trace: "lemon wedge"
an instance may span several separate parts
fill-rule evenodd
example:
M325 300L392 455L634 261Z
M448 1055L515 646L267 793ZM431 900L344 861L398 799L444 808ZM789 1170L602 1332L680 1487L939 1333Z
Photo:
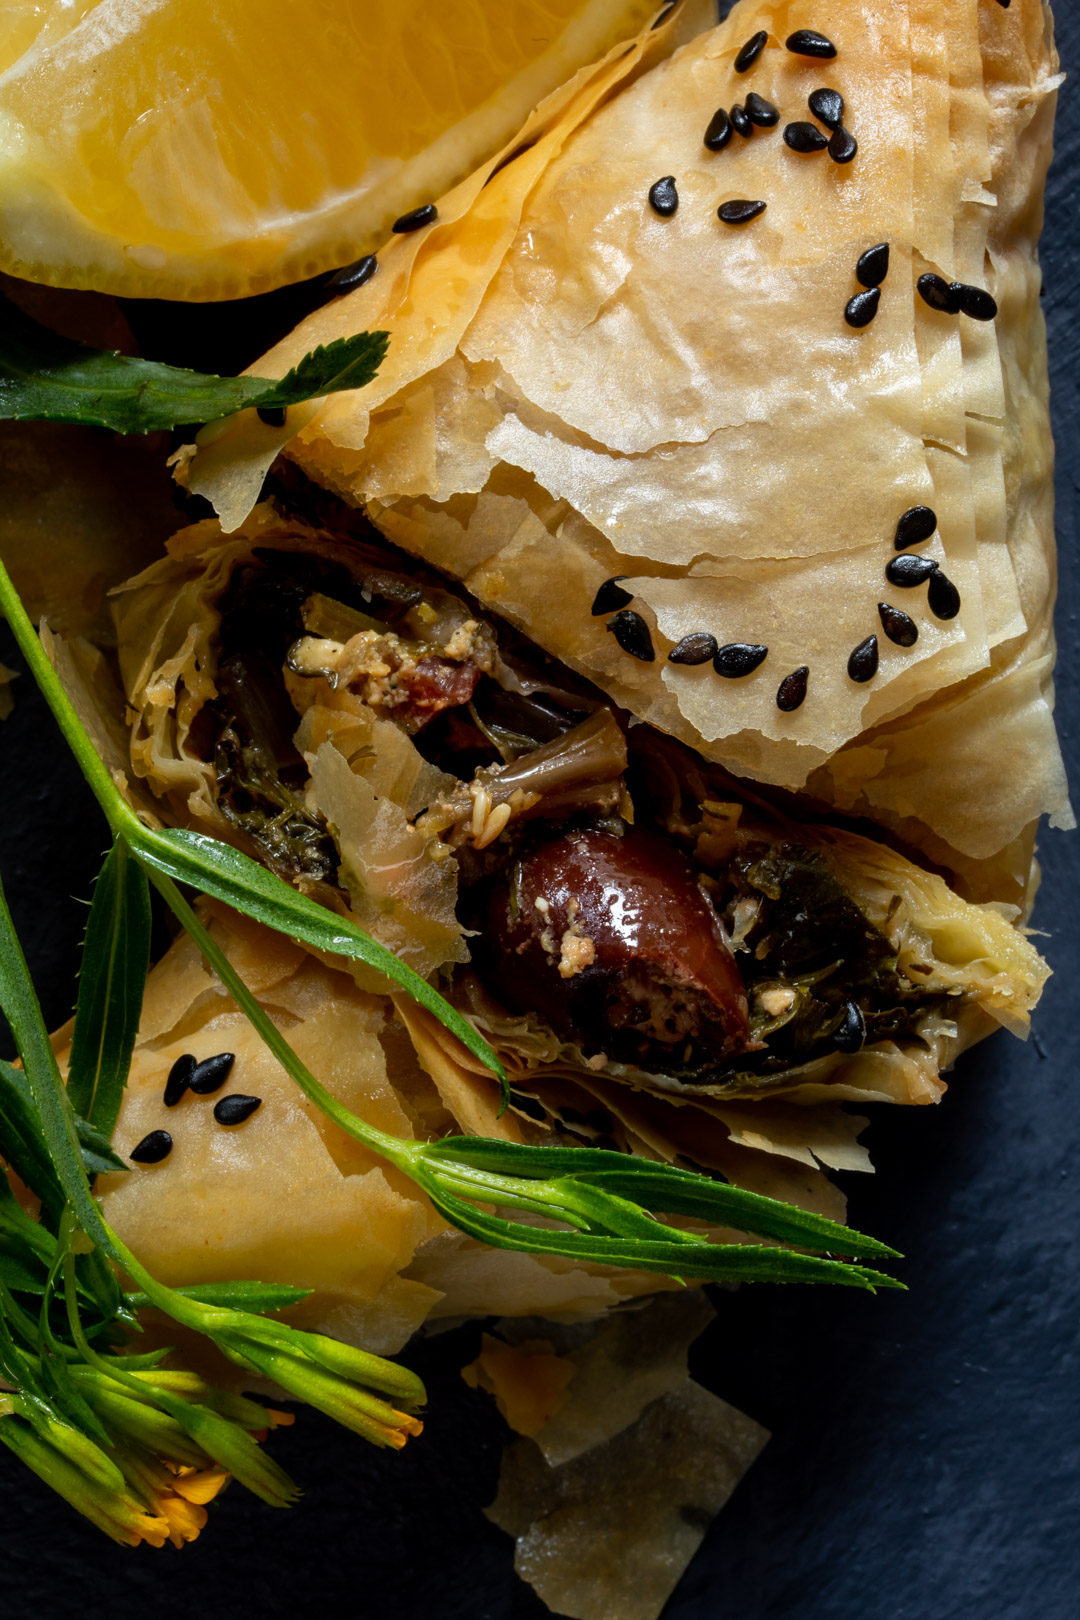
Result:
M379 243L397 217L439 195L509 138L539 99L658 11L658 0L40 0L20 10L0 43L0 269L29 280L132 296L208 301L257 293L349 262Z

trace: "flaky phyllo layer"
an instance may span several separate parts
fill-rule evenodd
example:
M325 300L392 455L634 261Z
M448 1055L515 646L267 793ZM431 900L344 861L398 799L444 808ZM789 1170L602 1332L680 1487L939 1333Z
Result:
M443 200L434 227L388 245L369 284L314 314L254 369L277 375L314 345L367 326L390 331L390 359L371 388L330 399L287 449L311 476L367 508L399 544L463 579L477 596L631 709L737 772L873 817L965 875L980 895L1016 897L1026 880L1037 816L1068 813L1051 713L1052 459L1036 245L1058 74L1043 0L933 2L739 4L726 23L653 66L630 55L594 77L496 173L491 165ZM189 476L233 525L251 505L276 443L262 451L254 423L199 454ZM959 614L936 617L923 587L899 588L885 580L899 514L919 503L936 513L936 536L922 548L959 590ZM858 153L850 163L789 148L782 128L809 119L808 96L821 86L839 89ZM725 643L767 644L769 658L742 681L665 661L682 635L704 629ZM620 574L655 642L655 662L636 662L588 611L599 583ZM712 152L702 140L715 110L752 91L775 105L780 121ZM915 289L926 273L990 291L1001 313L991 322L930 309ZM875 320L858 330L843 319L863 252L886 241L891 255ZM782 41L806 25L836 41L835 61L791 54ZM916 619L917 643L897 646L878 622L881 600ZM876 633L881 665L866 684L848 678L848 654ZM733 198L766 202L765 212L741 227L719 222L716 209ZM779 681L807 667L808 696L794 713L776 706ZM647 201L651 185L669 173L677 180L678 211L662 218ZM770 41L747 74L732 68L737 49L758 28Z
M1023 1033L1048 971L1023 932L1038 816L1069 816L1051 709L1053 550L1047 381L1035 251L1058 68L1042 0L882 0L744 4L728 22L675 51L668 23L591 69L538 109L517 142L439 203L436 223L388 243L367 285L321 309L253 369L278 375L315 345L366 327L390 331L389 356L374 384L273 427L248 417L203 435L180 474L223 518L194 526L115 597L122 696L109 708L106 665L69 644L56 655L95 716L102 747L152 813L228 837L373 933L443 989L491 1037L512 1076L512 1110L498 1119L496 1087L428 1017L295 952L272 1008L350 1086L381 1074L412 1129L582 1140L695 1164L757 1189L835 1212L838 1198L821 1169L866 1166L845 1101L932 1102L956 1053L998 1024ZM471 1251L419 1206L380 1283L341 1286L355 1305L395 1279L414 1322L441 1291L445 1309L591 1309L610 1280ZM157 970L163 1013L143 1044L146 1077L124 1105L135 1131L173 1051L242 1040L203 972L180 948ZM272 1275L229 1237L183 1240L132 1179L109 1196L194 1264ZM273 1153L324 1152L355 1194L361 1184L334 1131L283 1094ZM784 128L818 117L823 87L843 97L842 134L832 149ZM754 94L758 118L719 143L715 111ZM245 1147L211 1145L239 1191L257 1179ZM338 1003L367 1030L337 1059L331 1007ZM800 27L835 40L835 60L784 48ZM283 948L218 921L254 960ZM744 74L734 57L758 29L768 42ZM341 1281L347 1241L325 1261ZM280 450L266 505L253 505Z

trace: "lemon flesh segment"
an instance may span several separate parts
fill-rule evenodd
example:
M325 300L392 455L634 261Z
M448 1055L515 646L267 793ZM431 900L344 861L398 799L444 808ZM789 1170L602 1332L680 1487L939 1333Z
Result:
M43 0L17 17L0 44L0 269L31 280L126 295L198 300L243 297L344 264L377 245L400 214L442 193L508 139L544 95L657 13L659 0L97 0Z

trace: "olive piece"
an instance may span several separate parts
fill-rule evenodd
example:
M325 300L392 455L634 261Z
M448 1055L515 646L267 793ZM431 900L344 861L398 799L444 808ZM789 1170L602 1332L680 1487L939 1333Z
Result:
M715 1060L745 1048L749 1037L747 994L717 915L685 857L661 836L635 829L620 835L598 829L577 829L535 845L519 858L509 878L493 888L474 958L476 968L492 989L514 1012L535 1011L561 1036L625 1061L684 1066L687 1048Z

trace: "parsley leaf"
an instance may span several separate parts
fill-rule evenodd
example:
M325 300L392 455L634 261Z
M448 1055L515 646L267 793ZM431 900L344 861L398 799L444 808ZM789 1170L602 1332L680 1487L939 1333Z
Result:
M37 419L99 426L123 433L140 433L213 421L247 407L278 409L324 394L363 387L374 378L387 350L387 332L363 332L314 349L280 380L245 377L219 377L89 347L43 328L7 300L0 298L0 419Z

